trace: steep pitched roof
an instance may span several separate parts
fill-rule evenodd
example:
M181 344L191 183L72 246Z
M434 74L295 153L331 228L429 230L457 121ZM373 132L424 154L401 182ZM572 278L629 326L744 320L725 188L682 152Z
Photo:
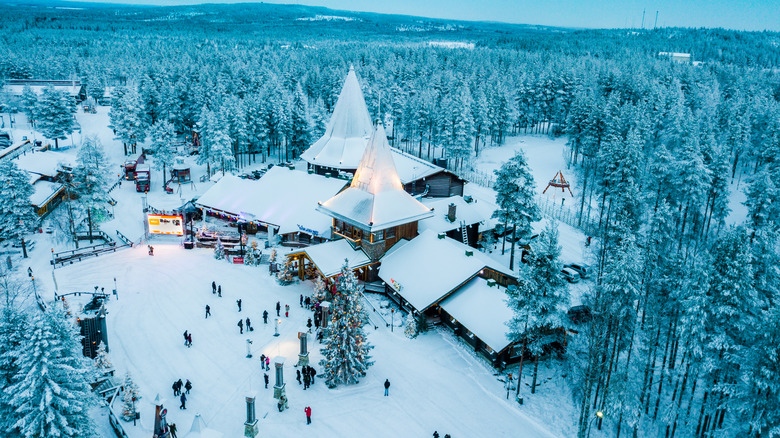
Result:
M376 231L426 218L432 215L431 210L403 190L403 186L396 170L384 128L380 122L370 139L353 179L350 187L320 205L318 210L333 217L371 231Z
M361 88L353 68L350 69L323 136L301 155L301 158L312 164L340 169L355 169L372 132L373 127Z

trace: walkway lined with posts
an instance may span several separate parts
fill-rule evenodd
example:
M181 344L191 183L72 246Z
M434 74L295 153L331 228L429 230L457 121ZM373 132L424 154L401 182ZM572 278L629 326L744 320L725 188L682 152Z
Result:
M50 263L55 269L59 267L81 261L86 258L94 257L111 252L116 252L116 250L134 246L134 243L117 230L117 236L121 243L120 245L103 231L98 231L90 236L88 232L77 232L76 235L77 240L87 240L91 238L94 240L104 240L105 243L98 244L72 250L68 250L55 253L52 248L52 259Z

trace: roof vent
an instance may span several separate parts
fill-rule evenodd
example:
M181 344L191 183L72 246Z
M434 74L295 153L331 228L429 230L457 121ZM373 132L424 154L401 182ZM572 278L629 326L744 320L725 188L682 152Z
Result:
M466 250L465 253L466 256L473 256L473 250Z
M491 278L487 280L487 284L489 287L493 287L497 285L496 280Z
M445 233L441 232L437 234L439 239L444 239L446 235Z

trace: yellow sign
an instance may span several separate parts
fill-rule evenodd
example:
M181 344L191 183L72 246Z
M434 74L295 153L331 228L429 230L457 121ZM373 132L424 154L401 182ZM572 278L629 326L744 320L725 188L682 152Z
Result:
M155 215L151 214L146 216L150 234L165 234L182 236L184 233L184 222L182 216L170 215Z

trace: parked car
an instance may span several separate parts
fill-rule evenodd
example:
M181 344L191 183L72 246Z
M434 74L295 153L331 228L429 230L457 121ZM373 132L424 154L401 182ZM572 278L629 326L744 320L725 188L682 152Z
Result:
M587 322L592 319L592 315L591 311L589 307L585 305L578 305L580 306L575 306L569 309L567 313L571 321L576 324Z
M588 279L590 276L590 268L586 265L572 264L568 264L563 267L569 268L577 272L582 279Z
M563 278L569 282L570 283L576 283L580 281L580 276L578 272L570 268L566 267L564 267L561 271Z

